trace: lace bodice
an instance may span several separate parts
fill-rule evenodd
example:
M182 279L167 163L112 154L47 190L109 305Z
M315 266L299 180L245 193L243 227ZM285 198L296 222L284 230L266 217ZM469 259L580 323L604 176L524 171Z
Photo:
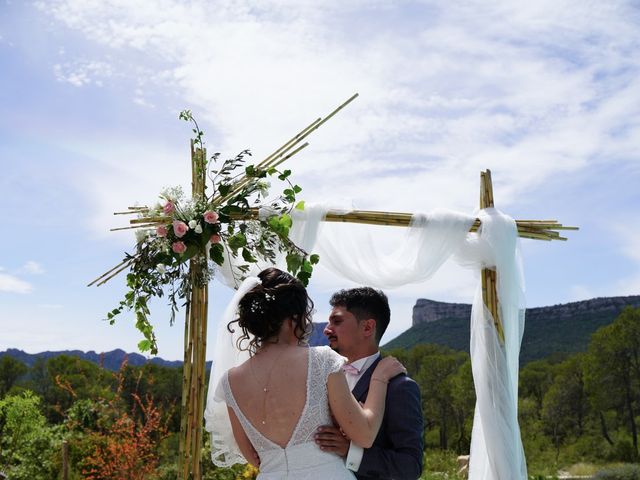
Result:
M291 474L291 478L312 478L319 473L333 472L337 472L341 475L334 478L353 478L345 467L342 459L333 454L322 452L316 445L313 437L317 427L332 423L329 407L327 389L327 379L330 373L338 371L344 363L345 359L333 351L328 347L310 347L308 353L308 365L306 387L306 400L302 412L285 448L263 436L245 416L234 398L228 379L228 371L223 375L219 385L228 406L232 408L261 460L261 478L288 478L282 474ZM269 473L278 475L271 477Z

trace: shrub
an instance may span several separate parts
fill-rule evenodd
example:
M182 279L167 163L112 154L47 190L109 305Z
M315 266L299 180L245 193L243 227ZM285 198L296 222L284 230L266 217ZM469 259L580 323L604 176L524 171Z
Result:
M13 480L49 480L55 477L56 466L55 461L60 443L59 436L54 428L47 426L45 418L40 411L40 398L29 391L25 391L22 395L6 397L0 401L0 462L9 478Z
M596 473L593 480L640 480L640 468L638 465L629 464L625 465L620 465L606 468Z

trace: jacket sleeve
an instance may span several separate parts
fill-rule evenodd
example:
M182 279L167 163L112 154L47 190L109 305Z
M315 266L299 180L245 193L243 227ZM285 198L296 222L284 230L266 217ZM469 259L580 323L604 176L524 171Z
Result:
M386 400L385 411L382 429L372 447L364 450L364 454L357 474L366 478L373 478L411 480L418 479L422 473L424 448L423 437L423 420L419 387L415 382L403 375L395 378L390 382Z

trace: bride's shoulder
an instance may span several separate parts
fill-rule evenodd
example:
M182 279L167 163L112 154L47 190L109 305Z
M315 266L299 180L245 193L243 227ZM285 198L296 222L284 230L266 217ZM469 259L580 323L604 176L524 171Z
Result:
M309 347L315 350L317 356L322 359L328 362L342 365L347 360L328 346L317 346L315 347Z
M246 361L241 364L230 368L226 371L227 377L231 377L235 379L235 378L243 376L247 370L248 366L248 361Z

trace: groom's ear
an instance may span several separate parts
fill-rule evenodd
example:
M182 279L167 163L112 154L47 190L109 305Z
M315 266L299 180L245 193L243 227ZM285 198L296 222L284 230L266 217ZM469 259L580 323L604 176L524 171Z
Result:
M375 336L376 324L376 320L372 318L368 318L370 319L363 320L363 331L364 335L368 338L368 337Z

